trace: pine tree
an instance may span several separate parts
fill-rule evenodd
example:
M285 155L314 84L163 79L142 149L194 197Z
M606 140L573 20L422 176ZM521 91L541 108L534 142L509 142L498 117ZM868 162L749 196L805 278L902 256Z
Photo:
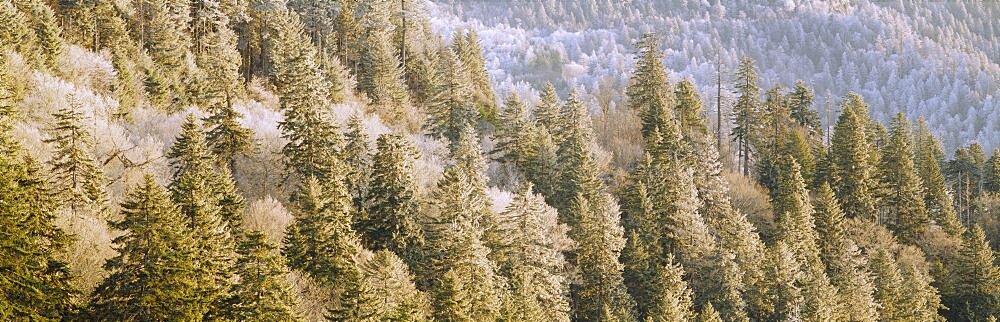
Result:
M274 45L282 50L276 55L274 66L274 79L285 118L278 124L283 136L288 142L281 150L286 159L286 168L298 181L312 176L324 183L335 179L332 173L339 163L337 157L341 143L341 139L335 125L330 122L323 111L329 104L327 91L329 87L315 61L316 53L308 38L304 35L301 22L292 14L285 13L280 16L277 26L277 43Z
M793 90L788 96L791 117L801 126L806 128L811 137L822 135L821 123L818 111L811 109L815 99L813 90L805 85L805 81L797 80Z
M804 320L805 300L803 296L801 286L797 283L803 273L801 265L797 259L794 250L783 241L779 241L771 251L770 265L767 272L771 284L769 298L773 305L768 320L777 321L791 321Z
M654 34L644 34L636 44L639 49L639 53L636 57L636 66L630 79L629 85L626 89L627 105L639 114L642 120L642 132L645 138L653 131L653 127L661 122L656 119L664 109L672 109L673 106L669 103L670 99L667 95L672 93L669 87L665 67L662 62L663 56L659 48L660 44L658 37Z
M468 180L473 189L470 193L482 201L472 209L475 221L484 229L483 241L489 247L504 243L506 238L497 228L498 220L496 213L492 209L492 202L487 194L488 180L486 173L488 166L480 145L480 136L472 126L466 126L461 133L452 155L455 162L454 168Z
M239 120L243 115L234 109L231 105L228 104L212 109L212 114L203 120L208 131L206 135L207 144L220 162L227 166L230 172L236 171L236 160L238 156L247 156L257 148L253 138L254 132L250 129L242 125Z
M194 19L192 23L194 36L192 46L198 66L203 72L204 78L199 85L200 100L203 106L219 109L231 106L235 100L242 96L243 90L239 75L241 57L237 49L238 36L230 27L229 17L224 14L219 0L197 0L192 3L192 11Z
M12 50L28 58L34 58L38 46L36 38L28 23L29 19L24 13L19 10L10 1L6 1L0 4L0 43L5 50ZM33 59L28 61L40 67L43 63L42 59Z
M688 79L684 79L677 84L675 95L677 102L675 114L679 120L681 133L683 133L688 142L694 141L693 137L703 137L708 135L708 126L702 116L702 101L692 81Z
M454 47L468 75L471 88L470 88L479 116L488 121L495 122L497 117L497 100L489 80L489 77L478 36L474 30L471 30L464 35L464 40L460 42L456 40Z
M440 54L435 50L427 50L413 58L409 58L413 61L407 65L410 70L407 72L408 82L408 86L413 94L414 101L423 105L428 105L433 102L439 102L444 92L439 89L444 88L446 80L441 72L442 68L440 65L442 59Z
M231 276L231 269L236 257L234 246L235 239L228 228L229 224L222 215L221 198L217 184L219 180L213 170L214 160L206 144L204 134L192 115L188 115L182 127L182 131L167 154L175 171L173 181L169 187L172 200L177 206L193 241L193 273L197 278L196 300L208 311L209 305L216 305L227 297ZM213 309L209 314L213 316L220 313Z
M575 226L571 226L571 236L577 243L575 263L580 271L580 284L574 288L574 299L571 303L573 319L588 320L609 320L628 321L633 319L635 303L628 293L622 279L623 266L619 261L620 254L625 244L623 231L618 221L620 216L617 205L610 196L606 195L594 202L589 201L582 193L578 193L567 210L579 218L579 223Z
M904 243L916 243L929 230L929 220L923 200L923 187L913 161L912 136L910 132L910 125L903 114L899 113L890 124L890 135L888 143L883 150L882 156L881 175L884 189L881 206L886 210L889 224Z
M718 312L714 308L710 302L704 306L702 310L695 319L696 322L722 322L723 320Z
M303 271L327 286L333 288L338 296L337 305L330 308L328 317L332 319L355 319L364 313L360 309L361 287L358 257L363 251L358 237L351 227L351 200L343 183L339 180L322 186L315 177L309 177L292 196L293 222L286 229L282 252L288 260L288 265L291 269Z
M386 250L381 250L368 257L361 266L362 284L362 292L361 305L357 311L362 314L361 318L370 321L383 321L387 320L402 321L420 321L425 320L429 317L430 309L429 299L426 294L417 289L406 265L400 258L390 251Z
M946 190L945 179L941 169L943 154L940 144L930 131L925 121L921 117L918 121L918 129L916 135L916 143L915 163L924 188L923 200L929 216L938 226L942 227L953 236L958 236L963 232L964 228L958 219L951 196Z
M651 287L653 291L651 295L655 298L650 302L655 303L648 309L647 321L680 321L691 320L695 318L695 313L691 310L692 304L692 293L683 279L684 271L680 264L675 264L672 257L668 257L662 268L657 269L658 275Z
M64 45L64 41L61 35L62 31L56 19L55 14L51 8L40 0L28 0L26 1L15 1L15 5L19 6L22 12L28 13L28 21L33 32L37 40L38 48L38 55L42 61L43 65L50 70L55 70Z
M829 184L823 183L815 193L813 204L815 216L815 226L818 244L819 252L823 262L828 268L827 272L830 273L834 272L835 262L840 260L845 255L837 253L843 251L842 246L847 240L844 224L845 216L839 205Z
M362 48L359 43L361 38L361 28L357 20L358 0L339 0L340 8L334 20L334 24L337 30L337 42L336 47L341 60L354 72L358 74L358 67Z
M72 299L76 292L71 285L72 274L65 263L57 259L57 255L64 251L72 241L71 237L55 224L59 200L53 198L48 183L42 179L42 171L10 134L12 127L8 115L0 115L0 206L0 223L4 228L4 233L0 235L0 258L3 268L0 272L0 320L58 320L69 316L73 307Z
M473 103L469 98L472 94L472 86L468 79L468 74L458 55L450 49L446 49L441 52L443 62L441 74L443 78L442 86L434 90L434 100L428 102L428 118L425 128L434 136L447 139L454 145L460 133L467 125L477 125L478 116Z
M591 199L603 191L603 184L598 176L600 172L592 156L590 147L593 139L589 113L574 91L566 103L561 116L561 127L560 142L557 151L559 170L559 177L555 189L556 193L551 199L552 205L561 211L561 215L565 216L564 222L575 228L578 215L572 212L565 212L578 194L583 194L586 198Z
M955 157L948 161L945 169L946 173L950 180L955 197L954 204L959 216L959 219L968 226L972 226L972 218L977 211L975 201L982 194L984 185L984 178L983 174L986 167L986 158L981 145L977 143L972 143L966 146L958 148L955 152Z
M559 129L559 124L562 123L560 119L561 118L560 109L561 102L552 83L548 82L543 88L540 100L534 108L533 113L533 117L538 125L546 129L551 133Z
M504 280L497 274L495 264L487 258L490 251L483 242L485 230L477 224L481 211L486 202L482 196L474 192L476 188L463 171L457 166L448 169L434 191L424 225L427 241L424 249L425 259L430 271L423 278L429 282L432 296L435 319L450 320L493 320L499 318Z
M54 157L48 162L54 176L52 180L53 187L58 193L63 204L69 206L74 216L78 216L82 211L89 211L91 215L97 215L102 209L106 200L106 195L104 188L106 180L102 171L95 161L90 152L93 143L89 132L81 127L82 117L74 98L70 98L71 102L71 107L61 109L53 115L56 121L51 130L51 137L44 142L55 145Z
M389 250L399 255L410 265L414 264L416 250L423 244L423 233L418 221L418 215L420 207L413 170L413 162L416 152L403 136L396 134L384 134L377 139L377 150L373 158L370 190L364 199L368 202L357 225L366 246L373 250Z
M945 306L949 308L948 317L954 319L959 319L971 321L984 321L992 317L1000 316L1000 271L995 264L994 254L985 238L983 230L977 225L965 234L954 274L956 278L953 286L957 293L951 296L945 297Z
M569 321L569 277L564 253L570 250L572 242L567 235L568 227L558 223L558 217L555 209L546 205L543 197L534 193L531 183L523 185L510 204L501 215L498 230L506 236L505 243L494 248L491 257L496 259L499 272L509 280L511 289L512 307L515 311L505 313L509 318L520 320Z
M856 105L846 105L844 111L838 120L833 133L829 155L830 160L831 184L841 204L842 209L849 218L863 218L877 222L876 217L876 197L875 166L872 162L871 156L873 147L870 145L867 130L866 116L856 115ZM843 104L849 104L849 100Z
M827 277L817 241L817 235L814 227L813 208L809 201L809 195L799 171L798 162L786 156L778 165L779 171L777 178L777 193L773 202L776 215L777 213L778 238L792 253L800 271L794 283L801 289L803 305L801 313L805 320L833 320L834 312L833 307L836 302L836 290L831 285Z
M341 156L348 171L345 180L353 201L355 209L365 209L365 198L368 194L372 178L372 158L369 137L365 129L360 115L356 114L349 118L345 131L345 144Z
M363 49L360 60L358 89L369 97L376 108L386 112L397 120L401 118L409 104L408 92L404 80L403 72L400 66L400 61L392 42L394 27L390 20L391 16L391 8L388 0L372 0L361 3L361 14L360 27L366 32L362 35L360 43Z
M915 320L928 321L934 320L939 321L944 319L938 313L944 309L938 289L932 285L933 279L927 269L919 267L914 263L900 263L900 268L904 282L903 287L903 292L906 296L907 301L904 307L910 308L904 318Z
M351 92L353 79L347 68L343 64L340 59L335 56L325 53L320 53L319 61L319 65L323 72L326 82L329 86L328 91L328 98L330 102L334 104L343 103Z
M516 94L512 92L505 101L504 108L500 111L499 120L494 134L495 148L489 153L496 156L496 160L500 162L511 164L523 169L526 165L525 159L531 144L530 137L525 134L533 131L533 125L527 118L527 111L525 106Z
M155 66L147 80L147 86L155 106L163 109L181 107L188 102L186 80L190 72L187 61L190 54L191 41L187 31L190 21L189 10L187 1L169 0L144 0L146 24L142 26L143 34L141 38L146 42L144 46L147 50Z
M716 286L703 286L697 292L696 304L712 298L722 315L730 321L746 321L750 312L755 316L761 316L763 296L758 295L764 288L764 244L744 213L733 208L729 195L729 182L724 176L718 152L709 135L702 138L695 137L690 146L692 153L690 157L694 171L693 182L698 190L698 197L702 204L700 212L712 232L717 238L717 249L728 251L718 255L711 267L713 277L704 279L715 282Z
M298 321L302 319L294 311L297 301L286 278L287 272L283 258L276 255L276 247L268 243L261 232L249 232L243 236L237 249L239 256L233 273L239 277L239 281L232 286L231 296L226 303L227 310L223 317L242 321Z
M831 264L831 282L839 289L837 294L839 306L837 312L837 320L856 321L879 321L878 303L874 298L875 289L870 272L866 269L867 259L861 254L861 250L850 240L840 244L841 249L838 253L843 255Z
M804 270L818 267L822 268L819 257L819 249L813 216L814 210L811 205L809 195L799 171L800 167L795 160L785 157L779 165L779 172L777 180L777 191L772 201L776 218L777 231L777 239L784 240L789 248L795 255L798 262Z
M553 201L556 196L556 190L559 183L559 169L558 156L557 152L558 148L553 137L545 127L540 126L536 126L529 131L520 133L519 141L524 142L530 142L524 153L524 166L519 168L524 174L526 179L531 182L537 187L536 191L545 196L547 201Z
M197 266L197 247L182 215L170 201L167 192L155 182L153 176L146 176L143 184L133 189L122 204L122 220L110 222L112 227L126 233L113 239L118 255L108 260L103 267L110 273L97 287L91 299L88 320L106 321L201 320L208 309L200 302Z
M984 177L984 188L987 192L994 193L1000 192L1000 148L994 150L991 156L987 161Z
M749 175L751 158L754 152L751 148L754 140L754 136L759 130L756 125L758 124L757 119L761 105L758 95L760 90L757 81L757 74L753 60L748 57L742 57L736 75L736 86L739 96L733 110L735 125L731 134L737 146L738 163L744 175Z
M904 281L894 259L889 253L884 250L877 250L871 257L869 265L872 271L875 288L874 296L880 307L880 319L887 321L908 321L907 312L913 308L907 306L903 286Z

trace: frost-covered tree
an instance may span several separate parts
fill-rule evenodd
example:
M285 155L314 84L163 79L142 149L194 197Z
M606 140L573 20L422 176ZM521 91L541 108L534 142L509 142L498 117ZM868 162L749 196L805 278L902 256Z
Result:
M606 195L592 202L585 197L581 191L573 200L568 211L573 212L580 221L571 228L571 237L577 242L575 263L580 271L580 284L574 287L572 306L572 318L584 320L630 320L634 319L635 302L628 293L622 277L623 267L619 260L625 241L619 220L620 216L617 203L614 202L612 197Z
M555 209L546 205L543 197L532 192L532 185L528 183L521 187L511 203L500 216L498 231L504 234L506 242L496 247L491 254L498 266L498 271L509 280L511 303L504 305L514 311L503 313L510 318L524 320L569 321L570 312L568 264L563 254L571 249L572 242L567 235L568 227L558 223L558 217Z
M486 203L485 196L475 193L476 188L459 166L455 166L446 171L444 178L439 182L432 196L424 222L426 242L423 252L431 275L423 278L429 281L435 318L447 320L491 320L500 318L505 281L498 273L496 264L488 258L490 250L483 242L485 231L478 223L482 208Z

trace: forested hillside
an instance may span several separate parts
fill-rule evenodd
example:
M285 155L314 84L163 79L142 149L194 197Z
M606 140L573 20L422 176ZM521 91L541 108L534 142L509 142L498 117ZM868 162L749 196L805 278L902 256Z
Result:
M996 109L998 48L995 3L787 5L778 7L642 1L429 2L425 0L89 0L0 0L0 321L426 321L988 321L1000 316L1000 272L993 250L1000 245L1000 156Z
M443 31L472 26L481 36L490 70L503 90L521 81L537 86L552 80L560 90L577 83L591 92L620 91L626 84L632 66L633 41L644 32L660 33L667 54L665 60L672 79L692 78L709 101L716 100L717 71L723 71L723 100L732 103L732 72L743 55L757 60L764 88L793 86L796 80L803 80L815 90L822 123L832 127L840 110L835 102L851 90L862 95L871 106L872 118L887 123L897 112L923 116L949 153L973 140L990 150L999 145L1000 118L992 111L1000 110L1000 44L1000 26L996 18L1000 11L998 2L818 1L784 1L767 5L754 1L658 1L642 0L620 1L518 1L515 7L503 1L472 1L451 0L438 3L434 25Z

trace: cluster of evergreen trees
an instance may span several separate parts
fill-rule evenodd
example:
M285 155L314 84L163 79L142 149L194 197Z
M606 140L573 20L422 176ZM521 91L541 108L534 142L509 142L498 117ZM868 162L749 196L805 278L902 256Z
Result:
M625 94L627 110L636 115L645 153L619 179L599 160L587 97L573 89L563 100L551 84L543 87L539 102L530 107L512 93L499 104L491 86L476 33L458 32L447 46L429 29L422 4L379 0L256 2L145 0L130 2L21 0L0 3L0 73L6 73L9 56L21 55L33 69L54 70L67 42L110 53L117 72L114 95L121 103L121 123L137 105L177 112L192 104L206 112L202 120L189 113L166 155L172 170L169 181L147 176L120 200L110 200L101 160L90 152L95 143L74 98L56 114L45 143L53 148L51 159L40 165L14 137L24 85L0 81L0 319L117 321L212 320L296 321L303 318L289 272L308 276L330 295L323 314L329 320L720 321L887 321L986 320L1000 315L1000 271L986 233L974 220L989 206L978 201L1000 192L1000 151L988 159L976 144L957 150L955 159L945 162L941 146L922 120L914 127L902 113L886 126L872 120L862 96L850 93L839 103L843 110L833 130L821 128L811 89L799 82L790 90L778 87L761 92L753 61L744 59L736 71L733 133L713 133L695 86L690 80L669 81L658 38L648 33L638 40L635 66ZM246 201L236 185L237 160L257 149L253 131L243 125L233 102L246 96L245 80L264 76L279 98L286 186L293 190L286 200L293 217L280 245L269 243L262 232L247 230L242 220ZM73 274L60 256L73 241L55 219L66 214L102 214L114 229L114 256L104 263L105 277L89 295L73 289ZM720 154L722 135L730 139L738 152L732 166L767 190L773 225L758 228L732 201L726 161ZM450 157L444 173L428 192L418 185L413 168L420 152L409 142L410 129L447 141ZM359 96L397 128L372 140L358 114L341 127L330 114L332 105ZM489 165L495 163L512 170L514 195L501 211L494 210Z

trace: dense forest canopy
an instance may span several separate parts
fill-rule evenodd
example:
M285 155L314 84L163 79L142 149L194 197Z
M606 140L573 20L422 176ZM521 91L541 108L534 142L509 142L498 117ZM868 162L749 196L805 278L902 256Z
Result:
M560 88L576 85L595 93L605 86L621 91L632 67L633 43L640 34L653 31L661 35L671 79L692 78L709 102L716 100L716 73L721 69L726 82L722 100L733 100L730 83L732 72L741 57L748 56L758 62L762 87L792 86L796 80L803 80L816 91L816 109L823 113L822 123L832 127L839 113L836 100L852 90L862 95L871 106L872 117L886 123L898 112L923 116L949 153L969 141L977 141L989 150L1000 145L996 133L1000 128L996 112L1000 107L996 89L1000 84L1000 27L995 18L1000 12L997 2L821 1L784 1L767 5L751 1L521 1L515 6L502 1L453 1L437 2L434 26L442 31L473 27L480 34L491 73L496 79L501 91L522 81L537 87L550 80Z
M994 252L1000 245L1000 160L997 95L1000 54L997 3L816 2L763 4L674 1L183 0L0 0L0 320L27 321L429 321L990 321L1000 316L1000 271Z

